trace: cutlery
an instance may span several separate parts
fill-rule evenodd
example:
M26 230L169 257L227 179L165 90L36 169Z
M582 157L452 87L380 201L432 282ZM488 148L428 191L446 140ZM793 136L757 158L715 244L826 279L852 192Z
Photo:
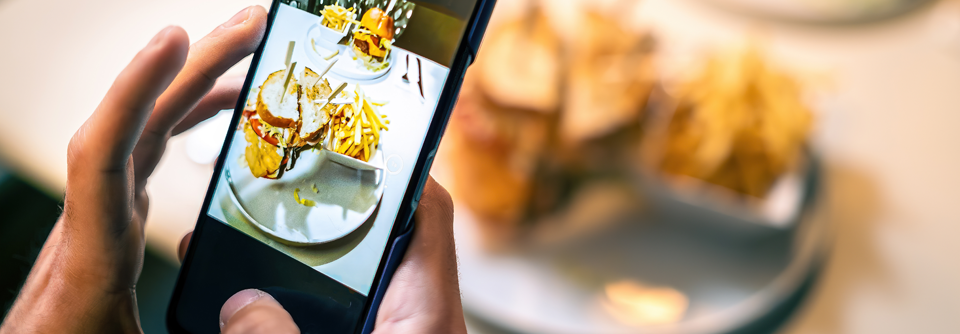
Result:
M402 81L405 83L409 83L410 81L408 76L409 72L409 54L407 54L406 57L406 72L402 77Z
M421 63L419 58L416 58L417 62L418 72L418 84L421 94L421 95L425 100L425 96L423 88L423 79Z

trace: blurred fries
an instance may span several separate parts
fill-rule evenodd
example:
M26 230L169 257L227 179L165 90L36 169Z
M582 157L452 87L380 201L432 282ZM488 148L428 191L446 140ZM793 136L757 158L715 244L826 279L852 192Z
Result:
M729 188L743 194L763 198L778 178L794 166L800 157L812 123L812 115L802 100L800 85L792 78L769 67L756 46L744 52L730 56L710 59L703 71L681 86L678 95L679 103L668 126L661 168L669 173L694 177Z

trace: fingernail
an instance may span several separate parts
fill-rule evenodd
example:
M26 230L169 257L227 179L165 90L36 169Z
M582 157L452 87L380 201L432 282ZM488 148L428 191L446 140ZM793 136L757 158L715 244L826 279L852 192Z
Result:
M222 25L224 28L228 28L244 23L249 19L251 11L249 7L234 15L233 17Z
M247 305L262 299L274 300L272 296L260 290L254 289L247 289L239 292L230 297L224 304L220 312L220 316L219 327L222 329L232 316Z
M164 39L169 33L173 28L173 26L168 26L156 34L153 38L149 43L148 45L153 45L158 43Z

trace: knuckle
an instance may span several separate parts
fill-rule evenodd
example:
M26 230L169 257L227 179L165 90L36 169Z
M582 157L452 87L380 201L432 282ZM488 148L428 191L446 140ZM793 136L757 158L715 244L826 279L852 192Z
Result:
M194 76L200 78L204 84L208 87L213 87L217 81L218 75L213 75L209 73L210 69L208 68L203 68L194 70Z

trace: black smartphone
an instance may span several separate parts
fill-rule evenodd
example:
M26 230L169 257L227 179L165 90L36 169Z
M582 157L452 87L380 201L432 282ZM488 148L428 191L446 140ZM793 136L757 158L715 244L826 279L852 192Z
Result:
M284 306L304 333L371 333L378 305L407 246L413 227L412 218L467 67L474 59L495 0L275 0L271 6L265 37L253 59L175 288L167 314L168 329L175 333L219 333L219 311L225 300L242 289L255 288L268 292Z

